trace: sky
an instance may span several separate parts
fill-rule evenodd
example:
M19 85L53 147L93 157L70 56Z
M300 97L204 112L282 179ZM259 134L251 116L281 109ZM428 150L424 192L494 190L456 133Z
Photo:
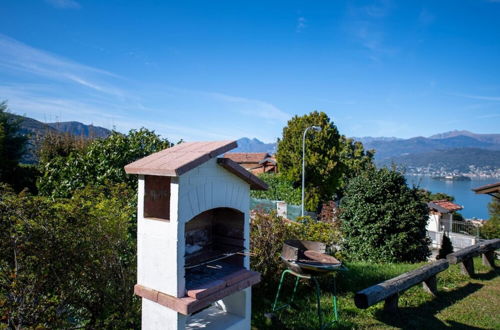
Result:
M274 143L289 119L317 110L326 112L342 134L349 136L393 136L403 138L431 135L457 129L483 133L500 133L500 0L382 1L233 1L17 0L2 0L0 6L0 100L7 100L10 111L46 122L63 121L78 121L124 132L145 127L173 141L223 140L247 137Z

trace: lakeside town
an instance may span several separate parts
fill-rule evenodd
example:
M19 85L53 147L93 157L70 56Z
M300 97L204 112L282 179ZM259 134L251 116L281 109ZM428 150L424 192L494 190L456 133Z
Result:
M458 180L470 178L500 178L500 168L493 168L490 166L481 167L477 167L473 165L469 165L469 171L465 172L457 170L450 170L446 168L442 167L435 167L431 166L421 167L411 166L405 167L405 173L408 175L412 175L427 176L452 180Z

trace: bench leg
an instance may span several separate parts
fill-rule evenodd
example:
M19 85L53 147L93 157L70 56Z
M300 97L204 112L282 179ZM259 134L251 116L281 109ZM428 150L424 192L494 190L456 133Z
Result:
M483 265L487 266L494 269L495 267L495 251L493 250L489 251L488 251L482 254L482 261Z
M435 296L437 295L437 280L436 275L433 275L423 282L422 283L424 291L425 291Z
M384 311L397 311L398 309L398 300L399 296L397 293L385 299L384 307Z
M474 267L473 258L466 258L465 260L464 258L460 265L461 267L461 272L463 275L467 275L470 277L474 276Z

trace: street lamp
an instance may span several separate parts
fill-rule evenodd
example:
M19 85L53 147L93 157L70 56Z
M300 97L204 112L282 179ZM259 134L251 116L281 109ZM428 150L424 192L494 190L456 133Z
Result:
M304 216L304 201L305 181L305 140L306 134L309 129L313 129L314 131L319 132L321 131L321 127L317 126L310 126L305 129L303 135L302 147L303 151L302 160L302 188L301 209L301 214L303 218Z

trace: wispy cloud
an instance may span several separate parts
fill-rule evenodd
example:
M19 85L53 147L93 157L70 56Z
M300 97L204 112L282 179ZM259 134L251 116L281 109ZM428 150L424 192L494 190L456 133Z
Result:
M263 100L209 91L203 91L142 83L116 75L110 72L85 65L27 45L4 35L0 34L0 100L8 99L10 110L44 121L60 121L75 120L124 131L143 126L153 129L168 138L189 140L202 139L236 139L244 136L264 138L271 142L275 137L270 128L281 127L291 116L273 104Z
M487 114L475 117L478 119L487 119L496 118L500 118L500 113L497 113L493 114Z
M1 34L0 35L0 66L11 71L37 75L42 77L64 81L69 81L100 92L118 95L123 93L117 89L112 87L105 83L103 78L120 78L109 72L77 63L72 61L29 46L25 44Z
M373 4L365 6L360 7L359 10L360 11L366 15L373 18L381 18L387 16L390 12L392 8L392 5L391 1L387 0L380 0L382 1L377 1Z
M453 93L450 94L450 95L463 97L467 98L480 100L491 101L500 102L500 96L486 96L469 94Z
M392 56L398 53L398 48L390 46L386 44L386 37L382 22L391 12L393 7L391 2L387 1L379 1L372 5L359 7L351 6L347 12L346 20L344 24L344 28L354 41L368 51L368 57L375 61L379 61L382 56Z
M418 19L418 21L421 26L427 26L433 23L435 19L435 17L430 11L425 8L421 10Z
M303 31L306 28L307 24L306 25L307 20L302 16L301 16L297 18L296 28L296 32L299 33Z
M264 119L273 120L284 122L290 119L291 115L281 110L277 107L270 103L264 101L236 96L233 96L221 93L209 92L202 92L206 95L214 99L218 100L235 105L236 105L235 109L241 113L247 115L252 116L256 116Z
M45 0L46 2L56 8L63 9L80 9L81 7L81 5L77 2L73 0Z

